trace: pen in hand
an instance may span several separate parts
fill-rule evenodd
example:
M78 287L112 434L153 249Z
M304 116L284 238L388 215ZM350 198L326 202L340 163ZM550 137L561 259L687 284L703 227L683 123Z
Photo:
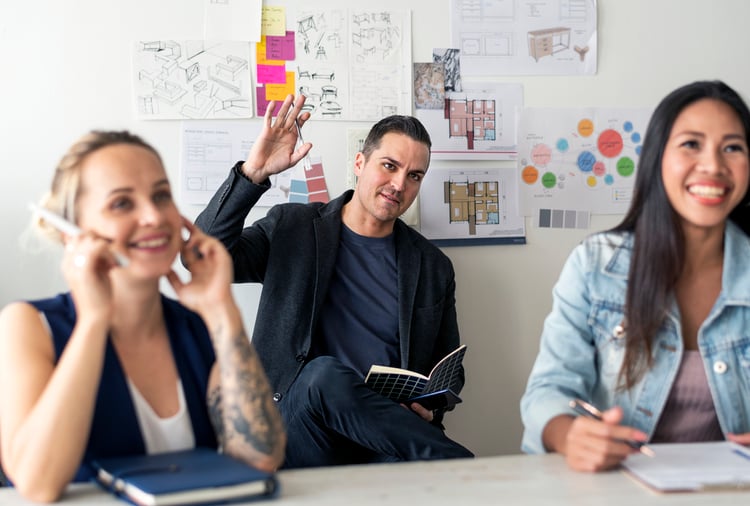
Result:
M304 140L302 136L301 129L299 122L295 119L295 124L298 136L297 141L297 148L301 147L304 143ZM307 171L311 170L311 163L309 157L309 153L304 156L302 161L303 165L303 168Z
M570 407L580 415L600 421L602 420L602 413L599 409L587 402L580 399L574 399L569 402ZM636 449L645 455L651 457L655 457L655 452L643 442L636 441L624 440L623 442L632 448Z
M47 222L61 232L72 237L80 235L82 231L79 227L60 216L47 209L33 203L29 203L30 210L40 216ZM117 264L121 267L127 267L129 260L126 256L116 251L112 251L113 255Z

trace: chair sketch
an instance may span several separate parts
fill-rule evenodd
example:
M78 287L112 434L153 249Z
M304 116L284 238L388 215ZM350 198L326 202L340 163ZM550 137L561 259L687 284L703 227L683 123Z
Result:
M321 88L322 96L322 100L324 100L328 97L337 97L337 87L332 85L322 85Z
M312 79L315 80L324 80L326 79L330 81L333 81L335 77L335 73L332 71L325 72L321 71L317 71L313 73L312 74Z

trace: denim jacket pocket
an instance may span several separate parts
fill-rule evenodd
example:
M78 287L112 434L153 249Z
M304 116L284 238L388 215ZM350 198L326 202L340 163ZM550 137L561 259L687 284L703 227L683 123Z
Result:
M622 304L604 300L593 300L587 322L592 331L597 357L600 379L606 383L614 384L617 380L624 354L625 348L624 308Z

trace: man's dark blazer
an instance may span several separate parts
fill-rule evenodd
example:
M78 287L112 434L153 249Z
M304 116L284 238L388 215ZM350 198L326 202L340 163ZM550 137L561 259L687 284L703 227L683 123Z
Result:
M245 218L268 186L254 184L242 175L239 161L195 222L201 229L224 243L233 257L235 282L258 282L263 284L252 340L268 376L277 401L281 399L306 361L335 264L342 221L342 207L351 199L353 192L348 191L329 203L283 204L272 207L264 218L245 228ZM398 219L394 227L398 275L399 331L401 367L427 374L438 361L460 345L455 306L455 285L454 272L450 259L422 236Z

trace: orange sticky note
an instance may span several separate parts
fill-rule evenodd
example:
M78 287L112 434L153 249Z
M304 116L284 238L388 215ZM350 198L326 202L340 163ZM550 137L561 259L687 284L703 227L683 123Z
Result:
M265 86L266 100L284 100L289 95L295 95L295 72L286 72L286 83L280 84L266 84Z

